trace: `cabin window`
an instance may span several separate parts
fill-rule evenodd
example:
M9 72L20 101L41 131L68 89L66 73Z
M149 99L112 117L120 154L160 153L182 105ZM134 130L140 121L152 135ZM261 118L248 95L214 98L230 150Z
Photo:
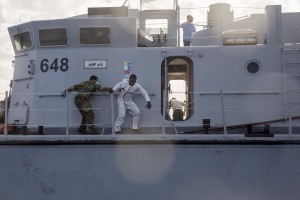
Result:
M167 79L167 95L165 99L167 106L167 112L166 119L176 121L183 121L188 119L192 116L193 112L193 92L192 94L193 88L192 74L193 69L193 65L191 60L187 57L168 57L166 62L167 66L167 73L165 76L165 61L163 61L161 66L162 72L162 79L161 77L162 82L162 86L161 90L162 92L162 96L161 106L163 110L163 108L165 79ZM178 109L181 110L179 113Z
M110 27L84 27L80 28L80 44L89 45L108 45L111 43L110 36Z
M26 32L23 32L13 35L13 39L16 50L19 51L25 50L33 48L33 45L30 33L29 31L24 31Z
M68 45L68 38L67 29L65 28L54 28L52 29L45 29L39 30L39 42L41 47L58 46L63 46Z

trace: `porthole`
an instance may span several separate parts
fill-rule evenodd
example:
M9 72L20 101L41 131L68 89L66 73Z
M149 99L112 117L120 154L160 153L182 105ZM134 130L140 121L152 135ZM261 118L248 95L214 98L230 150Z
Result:
M252 59L253 60L249 60L245 65L245 68L249 74L253 74L254 75L258 73L261 69L261 64L258 60Z

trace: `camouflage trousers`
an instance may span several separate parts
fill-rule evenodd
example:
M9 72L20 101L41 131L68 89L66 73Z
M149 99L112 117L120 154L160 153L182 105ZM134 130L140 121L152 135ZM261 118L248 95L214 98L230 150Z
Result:
M88 99L85 98L80 96L76 96L75 99L75 104L76 106L79 110L82 116L81 126L79 127L89 127L94 128L94 112L93 112L91 104L90 104Z

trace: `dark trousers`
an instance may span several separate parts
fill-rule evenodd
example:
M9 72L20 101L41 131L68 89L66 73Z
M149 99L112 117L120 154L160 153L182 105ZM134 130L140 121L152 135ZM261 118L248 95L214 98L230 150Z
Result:
M173 112L173 121L183 121L183 111L180 109L175 109Z

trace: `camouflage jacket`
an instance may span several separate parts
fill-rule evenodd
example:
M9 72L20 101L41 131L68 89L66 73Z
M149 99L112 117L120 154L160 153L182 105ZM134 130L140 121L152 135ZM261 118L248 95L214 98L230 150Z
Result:
M101 91L102 87L102 86L98 84L93 81L84 81L84 82L74 85L74 90L78 91L78 94L75 96L85 97L83 98L89 99L93 93L97 91Z

